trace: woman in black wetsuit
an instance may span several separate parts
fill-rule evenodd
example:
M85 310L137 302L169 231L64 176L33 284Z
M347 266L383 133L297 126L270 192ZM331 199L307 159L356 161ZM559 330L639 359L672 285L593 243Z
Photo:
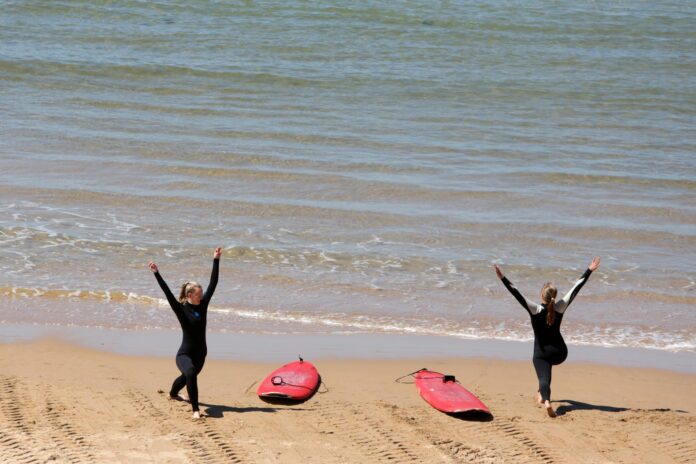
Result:
M541 304L535 303L525 298L503 274L498 266L494 266L497 275L502 281L505 286L530 315L533 331L535 336L533 362L539 382L538 402L545 407L550 417L555 417L556 413L550 402L551 366L561 364L566 358L568 353L566 345L560 332L560 327L564 313L579 291L589 278L590 274L600 266L600 257L595 257L588 268L565 296L557 302L555 301L557 290L551 283L545 283L540 292Z
M171 307L180 322L183 333L182 342L176 357L176 364L182 375L175 379L169 393L171 399L184 400L179 394L180 390L186 385L189 399L192 406L194 419L200 419L198 397L197 376L202 370L207 353L207 349L205 333L207 320L207 308L218 282L219 262L222 251L219 247L214 250L214 258L212 274L208 287L204 294L201 286L195 282L187 282L182 286L178 301L174 296L159 273L157 265L153 262L149 262L149 268L153 272Z

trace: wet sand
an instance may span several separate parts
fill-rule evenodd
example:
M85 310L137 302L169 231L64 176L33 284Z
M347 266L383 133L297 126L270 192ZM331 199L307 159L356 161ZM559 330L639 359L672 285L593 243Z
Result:
M630 463L639 462L692 463L696 452L696 375L656 369L630 368L570 361L554 370L553 394L560 416L552 420L534 403L535 377L529 362L477 358L364 360L336 359L313 359L328 387L328 392L315 395L308 403L292 406L266 404L255 396L255 384L278 364L261 362L248 363L209 359L200 378L200 401L209 417L197 423L190 419L189 404L167 401L165 393L177 372L172 358L121 355L85 348L61 341L45 340L0 345L0 461L11 463L48 462L152 462L163 463L214 462L307 463L384 462L525 462ZM423 367L457 375L463 384L487 403L493 413L493 420L481 421L448 416L431 408L418 395L414 385L394 383L395 378Z

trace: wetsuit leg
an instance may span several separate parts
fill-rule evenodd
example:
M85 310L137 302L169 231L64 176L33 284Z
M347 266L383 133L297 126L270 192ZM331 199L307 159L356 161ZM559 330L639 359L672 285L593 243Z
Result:
M175 379L170 390L170 396L172 397L176 397L184 386L186 385L186 376L182 374L183 375L181 375Z
M544 347L543 352L539 353L535 353L535 357L540 357L546 360L552 365L558 365L564 362L568 356L568 352L567 348L565 344L549 346Z
M182 377L185 377L185 381L190 402L194 412L199 410L197 380L197 376L202 370L205 358L199 358L197 359L187 355L179 355L176 359L177 366L182 373Z
M552 366L551 362L539 357L534 357L533 362L539 383L539 392L541 395L543 401L550 401L550 389Z

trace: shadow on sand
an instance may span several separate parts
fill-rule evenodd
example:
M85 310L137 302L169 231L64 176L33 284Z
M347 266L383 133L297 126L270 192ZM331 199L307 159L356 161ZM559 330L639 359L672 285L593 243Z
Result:
M566 400L561 400L553 401L553 403L564 403L557 407L556 410L557 415L563 415L570 412L585 410L607 412L623 412L627 411L644 412L666 412L685 413L688 411L680 410L675 410L667 408L645 409L634 409L622 407L619 407L586 403L578 401L564 399Z
M629 408L602 405L598 405L572 400L557 400L552 403L565 403L557 407L556 410L557 415L563 415L569 412L580 410L593 410L605 412L621 412L628 411Z
M212 418L220 418L224 417L224 413L227 412L238 414L239 413L260 412L265 413L273 413L277 411L277 408L263 407L240 407L221 405L217 405L200 402L199 406L206 408L202 410L206 415Z
M289 406L293 406L297 405L302 404L308 401L308 399L298 400L288 398L280 397L260 397L261 400L269 404L278 405Z
M481 411L467 411L469 412L453 413L446 413L450 416L462 420L473 422L491 422L494 418L492 414Z

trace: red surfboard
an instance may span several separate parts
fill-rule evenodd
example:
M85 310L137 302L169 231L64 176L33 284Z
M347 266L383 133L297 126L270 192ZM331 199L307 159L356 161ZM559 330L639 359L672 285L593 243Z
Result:
M446 375L425 369L422 369L415 374L415 384L422 398L432 406L438 410L447 413L460 413L474 411L482 412L490 414L488 407L473 394L460 385L453 376Z
M309 362L305 361L300 358L300 360L285 365L274 371L262 381L257 390L258 396L262 399L275 399L295 401L303 401L310 398L318 389L320 382L320 377L316 368Z

